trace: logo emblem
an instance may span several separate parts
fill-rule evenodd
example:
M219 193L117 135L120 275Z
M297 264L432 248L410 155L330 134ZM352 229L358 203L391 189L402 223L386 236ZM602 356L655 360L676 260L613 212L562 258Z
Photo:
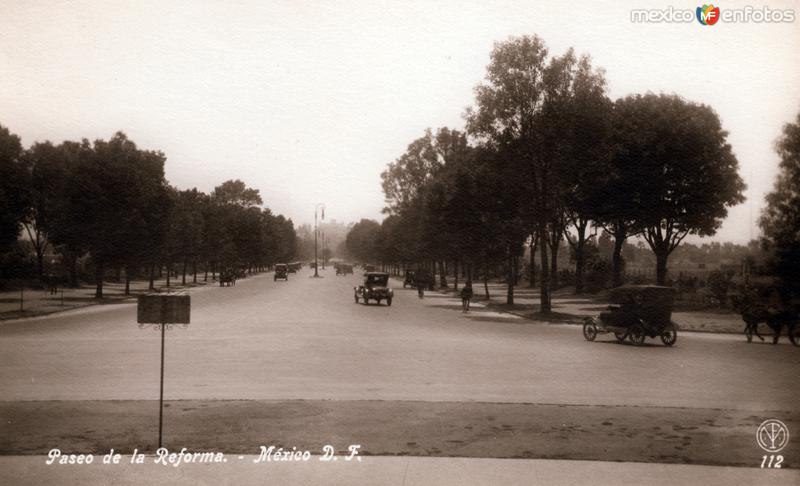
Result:
M696 7L696 16L698 21L703 25L714 25L719 20L720 14L720 9L717 7L715 7L711 4L705 5L705 4L701 7Z
M761 423L756 432L756 437L758 445L765 451L771 453L779 452L787 445L789 438L789 432L787 426L781 421L774 419L769 419Z

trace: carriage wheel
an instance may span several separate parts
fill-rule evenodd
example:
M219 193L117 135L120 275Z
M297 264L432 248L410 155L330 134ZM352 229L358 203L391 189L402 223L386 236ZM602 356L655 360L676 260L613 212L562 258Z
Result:
M644 331L641 327L637 325L632 328L629 333L629 339L631 343L638 346L643 344L645 341L646 335L645 337Z
M662 342L667 346L673 346L677 339L677 332L671 329L667 329L662 332L661 337Z
M596 325L592 322L585 322L583 328L583 335L587 341L594 341L597 335L597 329Z

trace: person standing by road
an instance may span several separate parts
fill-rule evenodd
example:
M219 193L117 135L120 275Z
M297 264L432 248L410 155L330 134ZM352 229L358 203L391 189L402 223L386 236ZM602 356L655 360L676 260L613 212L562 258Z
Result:
M461 291L462 307L462 312L469 312L470 305L470 301L473 296L473 291L472 287L471 282L467 282L464 286Z

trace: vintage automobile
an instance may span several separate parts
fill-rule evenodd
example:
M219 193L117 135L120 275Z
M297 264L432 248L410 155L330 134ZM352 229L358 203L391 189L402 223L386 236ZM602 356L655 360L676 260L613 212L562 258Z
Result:
M388 285L389 274L382 272L369 272L364 274L364 281L363 285L354 288L354 295L355 301L357 304L361 298L365 304L369 304L369 300L376 300L379 305L382 300L386 300L387 305L391 307L393 296L393 291Z
M225 269L219 272L219 282L221 287L230 286L235 286L236 282L236 272L231 269Z
M586 340L593 342L599 333L613 333L619 342L627 340L636 345L642 345L647 337L659 337L664 344L668 346L674 345L677 339L678 325L671 320L673 301L673 289L668 287L645 285L631 285L616 288L611 290L609 297L611 304L605 311L596 316L587 318L583 326L583 334Z
M404 279L403 284L403 288L407 288L408 286L413 287L411 288L416 287L416 279L415 281L416 272L410 270L406 270Z
M339 262L336 266L336 276L341 275L354 274L352 265L340 263Z
M288 264L288 269L289 273L296 273L301 267L301 263L297 262L293 262L293 263Z
M288 281L288 273L289 273L287 264L276 264L274 274L274 281L277 281L279 279L283 279L284 281Z

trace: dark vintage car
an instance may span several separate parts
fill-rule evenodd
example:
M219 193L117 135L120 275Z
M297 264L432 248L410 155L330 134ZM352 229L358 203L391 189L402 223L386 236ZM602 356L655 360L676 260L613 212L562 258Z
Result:
M616 288L611 290L609 297L611 304L605 311L596 316L587 318L583 327L583 334L586 340L593 342L599 333L613 333L619 342L627 340L636 345L642 345L647 337L659 337L664 344L668 346L674 345L677 339L678 326L671 319L673 304L673 289L668 287L645 285L631 285Z
M295 273L301 268L302 264L298 262L288 263L288 269L289 273Z
M389 274L382 272L367 272L364 276L364 281L363 285L354 288L354 294L355 302L358 303L360 299L363 300L364 304L368 304L370 300L375 300L379 305L383 299L386 301L387 305L391 306L393 297L393 291L388 285Z
M274 281L281 279L288 281L288 274L289 272L287 264L276 264L274 274Z
M354 274L352 265L340 263L339 262L336 266L336 275L341 275Z

